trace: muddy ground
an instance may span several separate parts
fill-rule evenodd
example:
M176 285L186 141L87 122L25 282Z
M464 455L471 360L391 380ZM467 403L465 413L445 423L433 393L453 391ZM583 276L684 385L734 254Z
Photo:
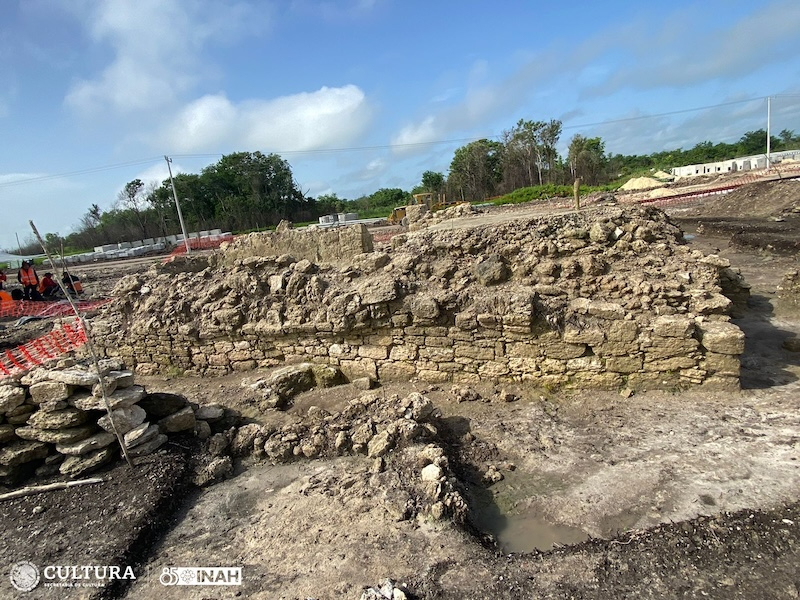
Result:
M784 272L798 268L797 252L776 249L766 230L760 244L739 244L729 230L711 228L697 217L710 216L747 220L754 231L771 226L786 207L755 215L746 206L798 201L798 194L779 186L759 190L751 199L720 208L714 202L670 208L697 248L729 258L752 285L750 306L737 322L747 334L740 392L655 391L626 396L609 392L560 393L517 387L478 386L465 402L463 390L414 382L388 385L377 392L387 396L423 392L440 410L439 433L472 515L465 525L404 517L406 465L391 456L381 470L367 457L307 460L276 466L250 459L242 461L234 478L201 491L192 487L186 473L195 440L173 443L132 470L123 464L101 472L105 483L2 502L4 534L0 543L0 562L9 566L23 559L38 564L114 564L134 566L137 580L105 589L40 587L27 596L12 589L6 576L0 582L0 597L73 598L360 598L362 589L388 577L404 585L413 598L798 598L800 586L800 354L785 349L784 340L800 335L800 315L783 313L774 298ZM351 384L302 394L287 413L260 414L250 401L246 384L259 374L247 373L208 380L184 377L138 378L149 390L178 392L197 402L219 402L242 411L243 418L269 424L305 419L311 405L335 410L362 393ZM234 587L164 587L158 581L164 566L243 566L243 585ZM99 289L116 281L121 269L143 267L99 266L85 275Z

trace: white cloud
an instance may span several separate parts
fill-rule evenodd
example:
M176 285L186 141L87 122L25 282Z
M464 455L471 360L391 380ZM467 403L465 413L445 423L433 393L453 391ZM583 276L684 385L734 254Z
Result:
M302 93L264 101L254 100L234 104L222 93L203 97L186 106L176 117L160 142L163 146L182 153L205 151L219 152L228 148L276 151L299 151L332 147L347 143L363 132L370 119L371 113L364 94L357 86L348 85L337 88L324 87L314 92Z
M90 7L88 16L90 35L94 44L110 46L113 59L97 77L75 81L65 99L66 104L75 110L90 115L107 107L123 113L165 105L190 89L204 73L200 53L210 40L224 40L236 32L259 27L265 21L252 17L246 4L234 1L189 3L178 0L138 0L135 4L125 0L109 0L105 2L83 4Z
M391 144L394 146L411 146L419 144L423 144L439 140L444 133L435 116L430 115L424 118L421 122L404 126L396 135L392 137ZM402 151L402 148L397 149Z
M584 97L608 95L625 88L638 89L654 89L698 85L717 79L739 79L764 67L767 62L775 64L793 60L800 49L800 3L791 2L773 2L764 6L754 4L752 14L746 14L738 21L727 27L709 28L706 19L694 21L681 12L659 21L640 22L626 26L625 34L611 35L607 32L588 42L574 54L576 59L588 60L612 49L633 59L619 65L605 81L586 89ZM742 43L751 39L754 43Z

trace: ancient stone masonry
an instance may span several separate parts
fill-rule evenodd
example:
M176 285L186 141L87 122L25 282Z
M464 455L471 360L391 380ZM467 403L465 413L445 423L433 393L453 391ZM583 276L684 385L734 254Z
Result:
M283 230L271 242L245 241L210 257L188 257L121 280L114 292L115 300L92 324L97 342L107 357L117 357L143 374L175 370L196 374L218 375L305 360L338 366L349 377L465 383L484 381L529 383L550 388L575 385L600 388L664 388L701 384L710 388L737 388L744 335L728 316L748 298L748 287L727 260L688 249L679 230L658 208L610 208L447 231L426 229L394 237L390 248L372 250L364 240L363 228L353 228L353 244L337 244L327 261L317 249L318 261L307 258L330 232ZM347 228L341 228L335 240L344 240Z
M14 483L33 475L43 477L58 474L68 477L78 477L95 470L120 456L120 448L102 398L102 390L95 370L65 358L60 366L36 369L22 376L4 379L0 385L0 483ZM229 427L223 407L191 405L185 398L173 394L149 393L141 386L135 384L133 372L126 370L117 360L106 360L101 362L101 373L117 431L122 435L132 459L152 453L164 444L172 434L187 432L207 440L216 429Z

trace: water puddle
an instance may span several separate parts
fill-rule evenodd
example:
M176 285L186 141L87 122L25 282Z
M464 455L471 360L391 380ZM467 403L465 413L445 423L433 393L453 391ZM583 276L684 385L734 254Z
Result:
M521 553L536 550L547 551L559 546L576 544L588 540L588 535L582 530L578 528L564 525L554 525L537 516L524 514L505 517L505 525L498 531L493 533L503 551L509 553Z
M472 488L471 506L473 523L476 528L493 536L502 550L507 553L526 553L534 550L547 551L559 546L576 544L589 539L588 534L578 527L550 523L537 514L533 507L529 507L530 500L543 493L551 493L563 485L563 482L541 477L533 477L517 472L509 473L506 479L496 484L490 489Z

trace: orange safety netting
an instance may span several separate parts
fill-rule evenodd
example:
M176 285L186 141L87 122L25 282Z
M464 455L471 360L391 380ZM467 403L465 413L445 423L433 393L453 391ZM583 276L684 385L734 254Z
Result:
M30 316L43 318L64 316L73 312L69 303L65 300L53 302L43 301L21 301L0 302L0 319L9 318L16 318L26 316ZM110 302L112 299L101 299L103 300L85 301L76 302L76 306L79 312L83 313L92 311Z
M79 319L75 319L72 323L63 323L61 327L45 335L16 348L0 351L0 379L22 373L80 347L86 343L87 339L86 333Z
M223 242L229 242L233 240L234 235L223 235L218 236L199 238L189 238L189 246L191 250L197 250L216 249L220 247ZM180 255L186 253L186 246L184 242L180 242L170 254L170 256Z

